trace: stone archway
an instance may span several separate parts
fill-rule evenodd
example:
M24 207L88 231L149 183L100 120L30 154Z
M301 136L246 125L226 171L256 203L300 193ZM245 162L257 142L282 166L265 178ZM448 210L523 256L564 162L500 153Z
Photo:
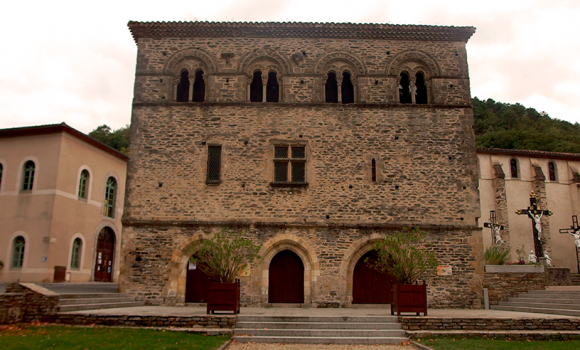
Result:
M280 252L287 250L295 254L301 259L304 269L304 304L308 305L312 304L313 294L313 287L320 273L319 261L314 251L310 246L307 241L292 234L280 234L264 243L260 253L263 258L262 262L257 268L258 276L261 276L261 304L268 304L269 278L269 269L273 258Z

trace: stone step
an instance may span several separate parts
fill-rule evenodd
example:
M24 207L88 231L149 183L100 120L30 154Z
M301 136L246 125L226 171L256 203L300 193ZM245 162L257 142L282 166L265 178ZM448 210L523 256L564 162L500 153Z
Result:
M137 301L132 301L130 302L107 303L87 304L80 304L66 305L60 306L60 312L67 312L89 310L117 308L143 306L145 302Z
M504 306L526 307L537 308L549 308L567 310L580 310L580 300L576 300L576 304L565 304L559 303L559 300L554 300L550 301L546 300L542 300L542 302L527 302L516 299L517 300L505 302L499 302L499 305Z
M560 304L576 304L580 303L579 299L565 299L543 298L530 298L518 297L516 298L508 298L509 303L510 302L529 303L539 303Z
M569 299L580 298L580 292L570 291L551 291L545 290L547 291L528 291L528 293L519 293L517 297L532 298L548 298L552 299L556 298L561 299Z
M573 316L580 317L580 310L571 310L548 308L544 308L522 307L511 306L499 305L493 305L489 307L494 310L511 311L519 312L538 313L551 314L569 316Z
M102 282L74 283L64 282L66 283L38 283L37 285L41 286L47 289L59 294L63 293L67 294L78 293L118 293L118 283Z
M234 336L251 336L288 337L342 337L367 337L371 338L382 337L405 337L405 330L371 330L349 329L269 329L240 329L236 327L234 330Z
M59 299L59 306L70 305L88 304L109 303L131 302L134 301L134 298L121 296L114 298L77 298Z
M125 294L115 293L64 293L58 295L61 300L64 299L87 299L104 298L108 298L123 297L127 296Z
M261 336L233 336L232 339L240 343L247 343L251 342L256 343L288 343L311 344L363 344L367 345L384 344L388 344L392 345L396 344L400 344L404 341L408 341L408 338L404 337L375 337L371 338L365 337L295 337L287 336L283 337Z
M264 329L369 329L376 330L395 329L395 330L402 329L400 323L384 323L344 322L345 323L339 322L246 322L238 321L235 326L241 328Z
M365 323L398 323L398 316L252 316L238 315L238 322L339 322L356 323L360 322Z

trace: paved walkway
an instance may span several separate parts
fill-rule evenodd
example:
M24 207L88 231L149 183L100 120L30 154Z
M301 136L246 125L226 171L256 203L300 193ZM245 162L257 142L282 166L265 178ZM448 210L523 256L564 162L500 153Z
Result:
M242 307L239 315L283 316L386 316L390 315L390 309L350 308L278 308L274 307L268 308ZM135 307L106 309L65 312L66 314L120 315L149 316L189 316L206 315L206 307L156 306L141 306ZM572 317L559 315L492 310L450 309L428 309L428 317L445 318L537 318L557 319L561 318L576 319ZM413 317L414 313L407 316ZM223 312L224 315L229 313Z

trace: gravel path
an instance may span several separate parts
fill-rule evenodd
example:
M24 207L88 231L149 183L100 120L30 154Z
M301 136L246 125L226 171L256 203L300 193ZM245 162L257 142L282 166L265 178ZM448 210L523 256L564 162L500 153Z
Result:
M232 342L227 348L226 350L275 350L279 349L286 350L412 350L416 348L411 345L336 345L303 344L284 344L262 343L242 343Z

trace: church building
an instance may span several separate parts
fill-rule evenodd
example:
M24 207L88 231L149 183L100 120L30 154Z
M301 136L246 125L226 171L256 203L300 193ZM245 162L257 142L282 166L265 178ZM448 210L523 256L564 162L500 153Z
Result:
M121 291L152 304L176 305L204 301L203 274L187 263L205 236L224 231L242 232L261 247L262 261L241 276L242 304L258 306L293 304L308 307L348 307L358 304L389 304L391 295L381 283L390 281L365 265L375 240L412 224L428 232L427 242L436 253L440 264L451 266L451 274L427 276L429 307L482 308L483 248L478 180L478 163L474 138L466 44L476 28L443 26L331 23L147 22L129 22L129 28L138 47L125 204L120 285Z

